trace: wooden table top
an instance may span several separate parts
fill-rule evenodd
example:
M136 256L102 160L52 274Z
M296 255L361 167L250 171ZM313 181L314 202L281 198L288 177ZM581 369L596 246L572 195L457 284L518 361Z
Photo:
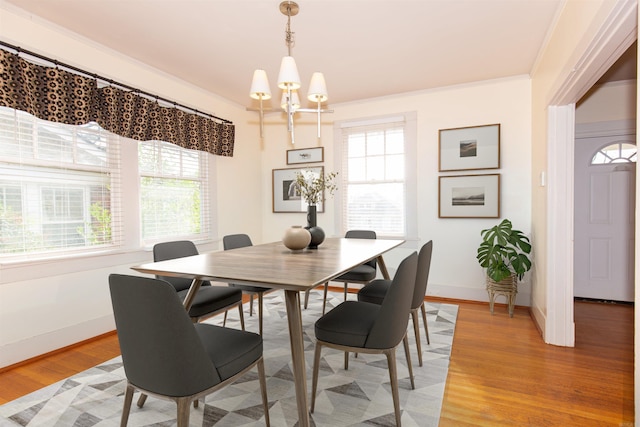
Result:
M317 249L294 252L288 249L280 242L276 242L224 251L213 252L177 259L143 264L131 268L139 272L167 276L184 277L252 285L296 291L304 291L326 282L353 268L378 256L402 244L405 240L327 238Z

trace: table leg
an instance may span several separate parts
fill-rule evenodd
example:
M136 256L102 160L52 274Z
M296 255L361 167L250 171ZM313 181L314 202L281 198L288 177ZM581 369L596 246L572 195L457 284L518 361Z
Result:
M390 276L383 258L380 254L377 258L377 262L384 279L389 280L390 280Z
M297 425L301 427L308 427L310 424L307 399L306 368L305 369L304 348L303 335L299 291L285 290L285 297L290 339L293 364L293 373L296 392L296 396L298 411L298 417L299 421Z
M187 312L189 311L194 299L196 294L200 287L202 283L202 279L194 278L186 296L185 297L183 304Z

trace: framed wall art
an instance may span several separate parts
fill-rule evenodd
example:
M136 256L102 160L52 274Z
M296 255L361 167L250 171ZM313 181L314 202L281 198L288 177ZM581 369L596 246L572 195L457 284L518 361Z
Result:
M500 174L480 175L439 176L439 218L500 218Z
M324 168L321 166L317 167L308 167L281 169L273 169L272 174L272 183L273 213L284 212L307 212L307 205L305 201L301 196L299 189L296 183L296 172L309 171L315 174L319 177L324 175ZM322 202L317 205L317 212L324 212L324 207Z
M315 148L297 149L287 150L287 164L314 163L323 162L324 158L324 147L319 147Z
M439 171L454 171L488 169L495 169L500 168L500 124L493 124L479 126L448 129L439 130Z

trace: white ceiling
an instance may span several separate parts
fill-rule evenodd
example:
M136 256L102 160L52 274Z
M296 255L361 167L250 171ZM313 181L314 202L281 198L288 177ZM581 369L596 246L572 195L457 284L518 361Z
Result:
M564 0L299 0L300 13L291 19L291 28L295 35L293 51L303 83L302 94L306 95L308 82L313 71L324 71L329 91L329 105L339 103L483 80L530 74L557 12ZM248 95L253 69L266 69L274 94L280 60L287 52L284 36L287 17L279 12L280 0L5 0L16 6L97 42L244 106L251 105Z

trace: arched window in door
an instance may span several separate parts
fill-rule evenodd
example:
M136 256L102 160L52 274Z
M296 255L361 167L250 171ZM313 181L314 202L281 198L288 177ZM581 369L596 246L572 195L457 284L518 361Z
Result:
M637 148L634 144L622 142L618 142L602 148L596 152L591 161L592 165L598 164L621 163L635 163L637 159Z

